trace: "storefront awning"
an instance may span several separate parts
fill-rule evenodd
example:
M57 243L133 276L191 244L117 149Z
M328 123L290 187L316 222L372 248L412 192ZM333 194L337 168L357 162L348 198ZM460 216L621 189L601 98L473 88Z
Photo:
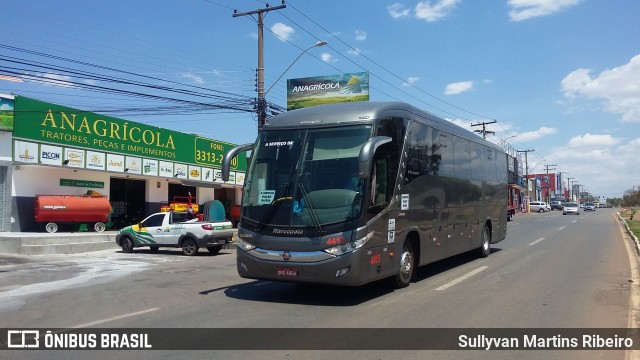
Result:
M183 180L181 182L183 185L195 187L208 188L213 188L218 189L223 187L223 184L211 183L193 181Z

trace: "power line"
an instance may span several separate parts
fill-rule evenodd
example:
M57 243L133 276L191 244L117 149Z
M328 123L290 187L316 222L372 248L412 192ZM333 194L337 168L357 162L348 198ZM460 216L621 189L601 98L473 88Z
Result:
M393 77L399 80L431 98L443 103L456 109L472 115L487 119L492 118L472 112L439 98L434 95L427 92L408 82L403 78L399 76L361 52L358 52L361 56ZM289 2L287 2L288 5L303 16L308 20L326 32L353 51L358 51L320 24L313 19L302 12ZM467 120L463 117L451 113L438 108L421 100L417 99L420 101L439 110L451 115ZM409 96L409 94L393 85L386 82L387 84L404 93ZM364 69L362 65L357 64L350 59L343 56L344 58L361 67ZM308 33L309 33L306 29L298 24L295 24ZM291 19L282 14L281 15L293 22ZM338 51L332 48L335 51L339 53Z

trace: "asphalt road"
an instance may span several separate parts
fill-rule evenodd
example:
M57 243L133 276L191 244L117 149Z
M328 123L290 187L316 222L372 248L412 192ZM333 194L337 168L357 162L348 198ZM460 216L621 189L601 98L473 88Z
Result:
M639 325L630 320L631 288L638 285L625 244L612 210L600 209L595 212L564 216L559 212L519 215L508 225L507 239L493 246L491 255L485 259L466 254L420 268L417 281L405 289L393 290L384 281L356 288L342 288L247 280L238 277L235 266L235 250L224 250L214 257L204 249L195 257L184 257L179 250L163 250L154 254L142 249L130 254L110 251L70 255L20 257L0 256L0 328L266 328L277 329L300 328L335 328L337 340L361 329L428 328L623 328ZM89 358L142 358L287 359L327 359L452 358L504 358L558 359L575 358L622 359L636 354L622 351L464 351L366 350L350 351L258 350L248 351L15 351L0 353L0 358L48 359ZM196 338L212 345L256 341L249 338L238 340L238 331L229 331L231 337ZM378 339L370 338L373 349Z

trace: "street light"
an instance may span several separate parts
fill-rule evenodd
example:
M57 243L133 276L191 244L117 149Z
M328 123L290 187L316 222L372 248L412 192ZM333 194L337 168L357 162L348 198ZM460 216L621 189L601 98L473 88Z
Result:
M508 140L517 136L517 133L516 135L512 135L506 138L501 140L500 143L507 143L507 139Z
M511 147L507 141L508 140L517 136L518 135L513 135L501 140L498 144L506 153L509 147L510 149Z
M543 159L541 160L532 167L530 171L533 172L533 171L541 162L546 161L547 161L547 159Z
M309 50L316 47L320 47L329 44L325 41L319 41L313 45L303 50L298 56L284 71L274 82L270 87L264 94L265 97L273 87L297 61L299 58Z

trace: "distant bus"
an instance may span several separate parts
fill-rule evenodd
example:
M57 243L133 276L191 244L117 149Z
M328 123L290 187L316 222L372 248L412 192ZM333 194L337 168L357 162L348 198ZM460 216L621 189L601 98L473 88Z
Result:
M325 105L291 111L271 118L259 132L255 144L241 145L229 151L223 161L223 179L228 178L231 160L240 152L252 150L244 185L237 246L237 271L244 278L355 286L390 277L394 286L405 287L415 278L416 267L471 250L483 257L490 255L490 245L505 239L507 216L507 156L501 149L461 127L404 103L394 102L360 102Z

